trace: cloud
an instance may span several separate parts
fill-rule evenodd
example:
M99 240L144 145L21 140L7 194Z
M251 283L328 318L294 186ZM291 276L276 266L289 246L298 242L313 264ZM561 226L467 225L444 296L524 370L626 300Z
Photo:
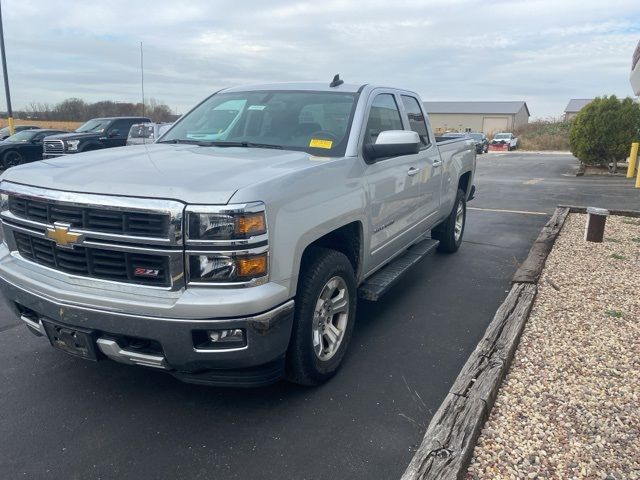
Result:
M324 2L203 0L138 2L115 0L104 2L5 0L3 6L8 61L14 109L33 101L52 103L73 95L89 100L109 99L135 102L140 97L139 42L145 43L145 93L166 102L181 113L212 92L229 85L283 81L328 80L338 71L346 81L399 86L417 91L428 100L527 100L534 116L560 115L569 98L615 93L622 97L631 94L628 77L631 55L640 36L640 4L635 0L619 0L613 9L609 3L592 0L516 0L452 0L418 0L396 1L391 8L385 0L354 2L328 0Z

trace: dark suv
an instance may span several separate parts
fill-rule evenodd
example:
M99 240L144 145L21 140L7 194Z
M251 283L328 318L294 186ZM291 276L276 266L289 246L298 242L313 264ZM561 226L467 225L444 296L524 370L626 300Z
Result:
M44 143L43 158L51 158L63 155L126 145L127 137L132 124L150 122L151 120L145 117L109 117L89 120L72 133L49 136L45 138Z

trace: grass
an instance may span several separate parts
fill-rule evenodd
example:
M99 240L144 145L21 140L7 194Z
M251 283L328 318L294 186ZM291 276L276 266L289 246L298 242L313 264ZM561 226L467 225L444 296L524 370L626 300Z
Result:
M610 317L616 318L620 318L623 316L623 312L619 310L616 310L610 309L605 311L605 314Z
M24 119L14 119L14 126L21 125L33 125L37 126L41 128L48 128L72 131L79 127L83 122L63 121L32 120ZM7 119L3 117L0 121L0 128L5 127L8 125Z
M609 256L614 259L623 260L627 258L623 255L618 253L613 253Z
M514 132L518 139L518 148L525 150L548 150L569 151L569 129L570 123L553 119L549 120L537 120L517 128Z
M635 238L631 238L632 243L633 242L640 243L640 237L633 237Z
M624 219L623 222L624 224L635 225L640 225L640 220Z
M607 242L618 243L622 243L621 240L619 240L615 238L609 237L605 237L605 239Z

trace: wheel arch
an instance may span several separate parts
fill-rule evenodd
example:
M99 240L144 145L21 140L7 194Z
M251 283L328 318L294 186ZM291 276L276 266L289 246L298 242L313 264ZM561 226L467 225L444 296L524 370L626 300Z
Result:
M307 245L303 250L300 262L300 269L304 268L305 262L316 247L332 249L343 253L349 260L353 268L356 279L359 279L362 272L363 248L363 226L361 221L355 220L331 231L324 234Z

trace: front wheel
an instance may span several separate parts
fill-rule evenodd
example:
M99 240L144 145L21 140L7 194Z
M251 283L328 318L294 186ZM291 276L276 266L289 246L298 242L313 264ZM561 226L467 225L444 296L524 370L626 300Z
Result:
M453 253L457 251L462 243L462 239L466 222L466 206L465 191L458 189L455 202L452 210L448 217L431 231L432 238L439 240L438 251L449 253Z
M287 354L287 378L292 382L305 385L317 385L331 378L338 370L345 354L353 331L357 299L355 275L351 263L344 254L330 249L316 248L304 257L296 298L296 304L293 331Z
M5 169L22 164L23 162L23 158L21 154L16 151L9 151L4 155L3 160L3 165Z

